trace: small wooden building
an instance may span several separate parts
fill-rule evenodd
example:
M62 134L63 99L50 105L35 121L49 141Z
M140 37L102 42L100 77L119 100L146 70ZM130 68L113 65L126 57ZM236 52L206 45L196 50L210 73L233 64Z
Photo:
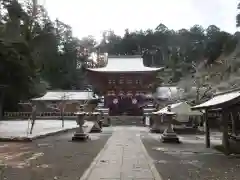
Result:
M170 107L172 112L174 112L176 115L175 119L178 125L180 125L193 126L194 122L190 119L196 116L198 116L198 117L203 115L203 113L197 110L194 111L190 108L193 108L186 102L179 102L177 103L171 104L163 108L156 112L153 113L156 114L165 114L163 113L167 112L167 108Z
M240 127L240 123L239 119L240 115L240 91L236 91L234 92L228 92L216 95L216 96L206 102L203 103L199 105L193 107L192 109L197 110L205 110L205 116L204 114L205 123L206 143L206 147L209 148L210 146L210 136L209 119L208 117L209 113L217 113L220 117L220 121L221 129L223 133L223 137L222 139L224 148L227 154L230 152L230 148L229 139L239 140Z
M64 111L67 112L75 112L79 110L79 106L86 103L88 101L98 98L94 97L94 93L90 91L64 91L60 90L62 91L48 91L44 96L37 98L32 99L32 101L37 102L40 104L42 104L42 106L39 105L38 110L44 112L48 110L53 111L54 111L54 108L50 108L55 106L57 109L61 103L64 103Z
M74 112L80 111L79 110L83 104L87 104L89 105L85 106L85 111L91 111L91 109L95 109L97 103L87 103L90 101L94 101L94 100L98 101L98 98L94 96L94 93L90 91L66 91L60 90L58 91L47 91L46 94L41 97L32 99L31 102L25 103L20 103L21 108L19 112L5 112L4 116L7 118L26 118L30 117L32 110L32 105L35 104L37 105L37 116L45 117L54 116L59 116L60 113L62 113L66 116L74 116Z

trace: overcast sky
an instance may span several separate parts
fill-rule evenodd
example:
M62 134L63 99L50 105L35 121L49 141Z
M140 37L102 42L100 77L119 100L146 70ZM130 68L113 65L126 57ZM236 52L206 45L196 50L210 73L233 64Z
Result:
M195 24L199 24L205 27L209 25L214 24L224 30L232 33L236 31L235 24L235 17L237 13L237 4L238 0L67 0L38 0L43 2L48 11L49 14L52 19L58 18L72 27L74 35L80 38L89 35L93 35L99 38L102 31L110 29L114 30L116 34L122 35L124 33L124 29L129 28L130 30L154 28L161 23L165 24L169 29L175 29L188 28Z

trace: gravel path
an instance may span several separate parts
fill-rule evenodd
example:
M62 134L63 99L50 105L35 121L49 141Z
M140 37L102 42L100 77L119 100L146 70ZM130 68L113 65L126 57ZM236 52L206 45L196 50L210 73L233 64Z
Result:
M40 139L35 141L31 143L0 143L0 155L1 169L0 180L59 180L79 180L83 173L90 165L93 160L100 151L104 146L106 142L111 135L111 131L107 132L104 132L100 134L91 134L92 140L85 142L74 142L70 141L73 133L67 133L59 135L48 137L44 139Z
M205 150L200 150L194 143L190 144L185 143L181 144L168 144L159 142L147 133L142 133L142 140L144 145L150 156L151 156L155 163L156 168L163 178L163 180L227 180L236 180L240 179L240 159L227 157L217 152L213 152L210 148L208 153L205 148Z

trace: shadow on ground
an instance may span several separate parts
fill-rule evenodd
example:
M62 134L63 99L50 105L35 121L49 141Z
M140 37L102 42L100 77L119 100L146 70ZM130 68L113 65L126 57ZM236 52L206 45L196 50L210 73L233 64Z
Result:
M192 141L188 142L184 142L180 144L166 144L162 143L148 133L142 133L141 137L143 143L149 154L152 158L158 171L162 176L164 180L217 180L233 180L240 179L240 159L234 159L227 157L220 153L212 149L205 149L204 144L199 143L197 144Z
M111 130L106 133L96 134L90 134L92 140L85 142L72 142L71 139L73 133L67 133L59 135L49 137L42 139L37 140L31 143L0 143L0 150L1 174L0 178L4 179L15 180L20 180L18 179L27 180L58 180L56 179L65 180L79 180L83 173L90 165L93 160L100 151L104 146L108 139L111 135Z

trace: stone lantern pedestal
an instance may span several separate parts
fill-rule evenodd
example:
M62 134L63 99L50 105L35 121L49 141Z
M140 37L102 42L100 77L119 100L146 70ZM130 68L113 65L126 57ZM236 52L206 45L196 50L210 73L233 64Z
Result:
M172 126L172 119L175 114L176 113L171 112L167 112L164 114L169 123L167 129L165 129L161 137L161 141L163 142L176 143L180 143L179 139L177 135L174 131L173 127Z
M102 118L103 122L103 127L107 127L111 126L111 120L109 116L104 117Z
M102 132L102 127L100 127L99 123L100 119L100 115L102 115L98 112L93 112L92 114L91 112L91 116L89 113L89 117L90 116L88 120L93 122L94 124L91 129L90 132L91 133L98 133Z
M84 112L78 112L74 114L78 115L77 116L77 117L76 121L79 127L76 129L76 133L75 131L73 138L72 136L72 141L84 141L88 139L89 139L89 135L85 133L82 126L83 126L84 122L84 118L86 113Z
M153 115L152 117L153 123L150 129L150 132L155 133L161 133L161 121L159 116L157 115Z

